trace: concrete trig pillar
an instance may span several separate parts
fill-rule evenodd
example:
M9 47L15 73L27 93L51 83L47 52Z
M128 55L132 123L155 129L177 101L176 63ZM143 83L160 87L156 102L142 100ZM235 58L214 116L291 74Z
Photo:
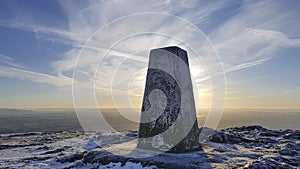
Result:
M187 52L179 47L173 46L150 50L150 55L146 80L140 123L138 139L138 146L139 148L178 153L191 151L196 149L200 149L200 145L198 139L199 135L192 84L189 67Z

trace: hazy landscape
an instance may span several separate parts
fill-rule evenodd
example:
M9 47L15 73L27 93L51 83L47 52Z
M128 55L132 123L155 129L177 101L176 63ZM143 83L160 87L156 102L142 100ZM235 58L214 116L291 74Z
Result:
M9 109L0 109L0 133L17 133L28 132L51 131L73 131L82 130L81 126L77 118L75 111L71 109L39 109L31 110ZM300 119L300 110L242 110L234 109L236 110L225 110L222 118L218 126L218 129L248 125L260 125L270 129L292 129L296 130L300 128L299 118ZM138 123L132 122L122 116L114 109L104 109L102 112L107 120L116 130L120 131L137 130L138 128ZM205 116L198 118L199 127L201 127L206 118ZM132 113L137 119L139 118L139 113Z

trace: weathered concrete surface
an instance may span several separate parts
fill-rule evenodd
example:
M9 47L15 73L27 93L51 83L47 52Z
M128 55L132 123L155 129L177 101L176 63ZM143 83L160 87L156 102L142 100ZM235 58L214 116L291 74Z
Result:
M150 55L143 101L138 143L139 148L173 152L186 152L201 148L197 137L199 136L194 99L190 74L187 52L179 47L172 46L169 47L151 50Z

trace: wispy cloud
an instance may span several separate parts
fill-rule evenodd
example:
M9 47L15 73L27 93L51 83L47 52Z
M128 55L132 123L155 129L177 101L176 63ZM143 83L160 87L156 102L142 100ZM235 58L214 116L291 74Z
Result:
M5 77L22 79L26 80L30 80L36 82L47 84L49 84L60 87L61 86L70 86L72 82L72 79L65 77L52 76L52 75L35 72L11 67L0 66L0 76Z
M288 89L283 90L284 93L294 94L295 93L299 93L300 91L300 87L294 87L296 88Z
M49 84L59 86L70 84L71 76L67 77L64 75L72 73L80 50L85 47L84 59L77 63L76 67L80 72L89 75L88 83L92 85L101 56L112 45L113 41L99 42L100 37L95 37L91 43L87 46L83 46L85 41L96 31L108 23L121 17L139 12L158 12L172 14L186 19L194 24L198 25L200 29L205 26L205 24L214 22L215 27L210 27L209 36L220 55L226 73L232 72L262 64L271 59L276 52L281 49L293 47L300 48L299 32L295 27L293 21L297 21L299 17L299 12L282 7L285 2L261 1L242 1L226 19L221 21L217 19L219 15L228 15L228 8L236 2L228 1L182 1L178 0L172 1L143 1L134 0L130 1L88 1L84 2L72 1L60 1L61 4L68 18L67 29L64 29L42 25L36 25L33 17L25 22L16 18L6 22L0 22L0 25L34 32L37 34L45 34L44 38L52 39L61 43L68 44L74 48L62 54L61 59L55 60L50 63L57 76L30 71L18 67L7 58L1 58L11 65L1 66L1 76L28 79L36 82ZM117 85L121 86L130 79L125 77L133 74L146 66L148 52L132 54L133 52L138 51L152 47L163 46L176 43L165 37L155 37L148 35L139 37L135 37L134 41L129 40L111 50L108 56L101 63L101 70L102 74L97 75L98 81L96 83L99 88L108 86L112 82L111 78L116 68L119 68ZM146 21L142 18L136 20L134 25L121 24L117 26L108 27L101 36L114 37L123 32L134 29L137 33L141 30L154 31L163 29L167 32L171 32L175 35L180 35L180 27L186 25L176 25L177 22L158 20L154 17ZM205 72L205 66L199 66L191 67L191 71L194 75L196 86L201 85L204 81L209 80L210 75ZM200 57L212 57L209 52ZM189 35L181 35L186 40L190 39ZM192 58L189 60L197 66L197 62ZM214 63L208 63L212 67L217 65ZM148 23L153 23L150 28ZM118 67L122 62L123 66Z
M14 67L20 67L20 65L15 62L13 58L7 56L0 53L0 64L3 65Z
M238 64L235 66L225 69L224 72L227 73L238 70L247 68L262 64L266 61L270 59L271 58L265 58L263 59L251 62L244 63Z
M14 60L10 57L0 54L0 76L5 77L12 78L16 78L26 80L30 80L35 82L47 84L56 86L61 87L66 86L70 86L72 83L72 79L64 76L55 76L48 74L36 72L29 70L27 70L22 66L14 62Z
M289 8L282 2L275 3L271 1L262 1L258 2L250 1L244 1L236 14L227 20L211 33L209 36L219 52L222 60L224 62L225 72L231 72L248 67L252 67L261 64L270 59L275 55L278 50L293 47L299 48L300 46L299 32L294 30L295 24L292 22L298 19L299 14L295 8ZM281 23L285 21L285 25ZM294 37L292 39L288 36Z

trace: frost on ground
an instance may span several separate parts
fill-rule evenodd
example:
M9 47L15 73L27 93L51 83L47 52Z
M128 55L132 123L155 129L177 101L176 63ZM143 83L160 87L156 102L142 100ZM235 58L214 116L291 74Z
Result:
M300 131L286 130L281 131L269 130L259 126L246 126L244 127L230 128L218 131L214 131L212 136L202 144L203 151L198 151L182 154L172 154L168 153L158 154L146 151L135 151L129 156L125 154L135 150L137 135L137 131L133 131L126 133L85 133L80 131L72 132L41 132L10 134L4 134L0 135L0 168L100 168L192 168L248 168L257 169L262 168L266 169L270 168L283 168L292 169L300 167ZM211 130L205 128L201 130Z

